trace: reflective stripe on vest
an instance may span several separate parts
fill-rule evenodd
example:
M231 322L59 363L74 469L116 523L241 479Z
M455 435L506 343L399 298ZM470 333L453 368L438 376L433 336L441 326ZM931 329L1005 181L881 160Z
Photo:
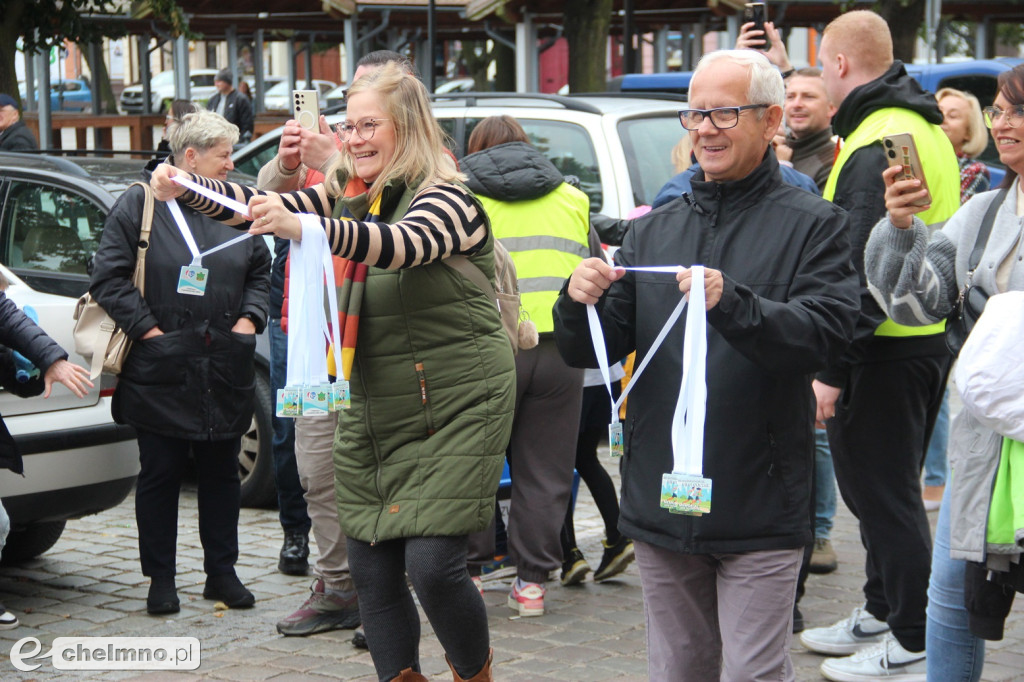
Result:
M938 125L931 124L918 113L903 108L886 108L871 113L843 143L841 150L831 171L823 193L825 199L833 201L839 176L844 165L856 150L874 143L880 143L884 135L908 132L913 135L932 199L929 209L916 215L934 230L950 218L959 207L959 190L960 186L959 165L949 139ZM876 336L899 337L927 336L944 333L945 321L923 326L901 325L888 318L874 330Z
M504 202L477 194L490 219L493 232L509 252L515 265L522 305L541 333L554 331L552 308L565 281L581 261L590 256L589 239L589 200L588 195L564 183L550 193L534 200Z

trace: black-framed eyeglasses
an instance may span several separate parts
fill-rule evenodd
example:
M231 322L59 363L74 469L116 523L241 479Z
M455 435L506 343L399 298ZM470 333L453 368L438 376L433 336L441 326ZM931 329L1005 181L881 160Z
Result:
M1006 123L1009 127L1014 128L1020 127L1024 120L1024 105L1019 104L1011 106L1008 110L1003 110L994 106L984 108L983 112L985 123L988 128L992 128L995 121L1002 116L1006 116Z
M697 131L705 118L709 118L714 126L721 130L733 128L738 124L740 112L746 110L766 108L771 105L765 104L750 104L734 107L721 107L710 109L685 109L678 112L679 118L682 126L689 131Z
M354 131L363 141L368 141L373 138L376 128L380 126L381 122L391 120L384 118L365 118L353 124L346 121L337 125L335 129L341 140L347 142L351 137Z

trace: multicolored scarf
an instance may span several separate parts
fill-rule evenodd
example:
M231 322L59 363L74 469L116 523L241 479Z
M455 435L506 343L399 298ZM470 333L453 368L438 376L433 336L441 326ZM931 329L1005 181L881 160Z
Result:
M338 322L341 341L342 377L346 380L350 379L357 341L361 305L368 267L365 263L359 263L334 256L335 283L338 294ZM346 183L345 198L353 198L365 193L369 190L362 180L355 178ZM370 221L380 220L381 201L379 195L361 220ZM333 348L328 348L328 373L333 377L338 376L334 358ZM346 219L356 219L345 205L339 218Z

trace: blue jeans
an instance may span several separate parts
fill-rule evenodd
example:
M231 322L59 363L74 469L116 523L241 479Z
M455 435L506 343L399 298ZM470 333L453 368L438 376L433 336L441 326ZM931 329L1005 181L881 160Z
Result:
M951 488L947 487L941 505L934 539L932 563L928 592L926 641L928 682L977 682L981 677L984 661L984 641L970 634L968 624L968 614L964 604L964 583L965 561L950 559L950 502Z
M816 497L814 538L829 540L836 509L836 485L833 464L826 431L822 429L815 429L815 493Z
M304 493L298 474L294 449L294 418L280 418L275 415L273 419L273 437L272 448L274 471L279 507L279 518L282 528L286 531L309 532L311 524L307 511ZM284 387L286 380L287 356L287 335L281 330L280 319L271 318L266 327L270 336L271 355L270 372L271 404L275 404L277 390Z
M947 386L925 457L924 468L924 486L945 486L947 470L947 450L949 435L949 389Z

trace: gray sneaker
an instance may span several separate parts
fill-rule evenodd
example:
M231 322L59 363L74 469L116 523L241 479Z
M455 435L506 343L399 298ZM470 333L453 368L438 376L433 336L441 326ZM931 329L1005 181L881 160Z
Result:
M326 592L323 580L318 578L311 587L311 595L298 610L275 625L279 633L286 636L305 636L321 632L340 629L354 629L360 625L357 595L354 591L345 596Z

